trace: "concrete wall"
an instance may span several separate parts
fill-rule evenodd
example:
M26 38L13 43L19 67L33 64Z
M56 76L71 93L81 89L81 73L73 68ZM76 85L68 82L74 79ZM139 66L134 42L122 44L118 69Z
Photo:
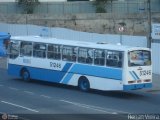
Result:
M47 14L41 15L35 15L15 14L7 14L9 15L4 14L0 14L0 22L6 23L23 24L30 24L43 26L50 27L56 27L67 28L79 31L87 32L91 32L105 34L103 33L112 34L120 34L122 33L120 33L118 29L121 23L125 24L124 25L125 30L122 34L126 35L141 35L145 36L147 35L148 27L148 18L147 20L148 15L144 13L138 14L108 14L110 13L102 14L98 13L96 14L92 13L94 14L76 14L56 15ZM157 14L152 14L152 22L156 23L160 23L160 13L155 13Z

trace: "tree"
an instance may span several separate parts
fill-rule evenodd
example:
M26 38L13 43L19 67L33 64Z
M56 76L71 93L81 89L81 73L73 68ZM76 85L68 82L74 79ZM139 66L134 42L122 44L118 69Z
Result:
M106 13L107 11L106 10L106 6L109 1L113 2L111 1L113 0L94 0L94 4L96 7L96 13Z
M32 14L34 11L35 5L36 7L39 3L40 4L39 0L16 0L18 4L22 9L23 7L23 12L27 14Z

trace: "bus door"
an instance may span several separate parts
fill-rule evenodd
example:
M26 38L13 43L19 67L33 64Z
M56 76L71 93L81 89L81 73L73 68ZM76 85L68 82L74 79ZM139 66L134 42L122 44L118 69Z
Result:
M32 42L25 41L21 41L20 46L20 61L22 62L22 66L23 65L31 64L31 57L33 53L33 49Z
M9 60L15 60L19 55L19 41L17 41L11 40L9 44L8 51L9 56Z

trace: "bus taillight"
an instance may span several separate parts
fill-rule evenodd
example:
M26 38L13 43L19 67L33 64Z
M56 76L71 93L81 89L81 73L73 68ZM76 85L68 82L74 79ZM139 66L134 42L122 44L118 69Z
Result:
M142 83L142 80L137 80L137 83Z
M145 79L144 82L151 82L151 79Z
M128 81L128 84L132 84L136 82L137 81Z

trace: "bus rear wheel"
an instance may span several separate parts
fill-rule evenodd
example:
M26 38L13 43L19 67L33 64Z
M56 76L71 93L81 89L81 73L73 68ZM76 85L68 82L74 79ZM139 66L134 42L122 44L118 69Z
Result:
M24 68L21 72L22 79L25 81L29 82L30 80L30 74L28 70L25 69Z
M78 82L78 86L80 90L85 92L89 91L90 87L90 84L87 78L83 76L81 77L80 77Z

